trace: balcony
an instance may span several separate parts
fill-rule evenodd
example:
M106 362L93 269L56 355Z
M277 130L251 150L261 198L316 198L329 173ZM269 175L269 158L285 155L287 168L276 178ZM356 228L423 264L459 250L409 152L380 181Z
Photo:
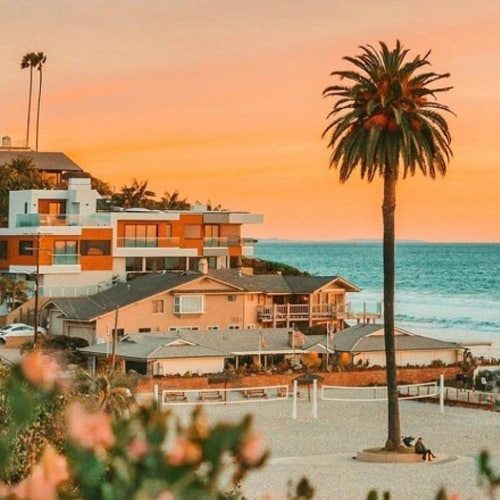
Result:
M55 215L51 214L16 214L16 227L67 226L81 226L104 227L110 226L110 218L109 214L95 214L89 215L67 214L59 214Z
M238 236L231 236L227 237L205 237L203 240L203 248L221 248L238 247L243 245L250 245L256 241L246 238L242 238Z
M364 304L363 311L353 311L350 303L345 304L321 304L317 305L303 304L295 304L259 306L257 310L258 320L261 322L285 323L289 324L293 322L306 321L315 321L339 319L355 319L374 320L380 318L381 314L381 308L379 303L370 311Z
M56 254L55 252L52 256L52 265L78 265L79 263L80 255L76 254Z
M126 237L117 237L117 248L160 248L179 247L179 238L175 237L134 237L130 238Z

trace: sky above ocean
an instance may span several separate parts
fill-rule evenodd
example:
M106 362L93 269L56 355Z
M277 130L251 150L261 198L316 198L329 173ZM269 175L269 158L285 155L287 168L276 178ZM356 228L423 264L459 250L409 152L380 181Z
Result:
M446 178L434 182L418 177L401 182L398 191L397 237L441 241L500 241L499 164L496 152L500 128L500 94L494 90L500 71L495 61L500 50L500 1L422 0L418 4L398 1L256 0L250 2L223 0L141 0L72 0L5 0L0 3L0 44L3 53L0 68L0 135L9 134L17 142L24 137L29 72L18 69L22 55L29 51L44 51L48 57L45 68L41 120L41 150L65 151L84 167L118 188L135 177L148 180L157 194L177 189L191 200L211 200L228 208L264 213L266 224L248 230L254 236L320 240L378 237L381 233L381 185L377 180L370 186L356 178L341 187L334 172L328 170L328 151L321 135L331 102L325 102L320 92L331 83L330 72L345 67L342 56L356 54L358 45L399 39L416 54L432 49L433 71L452 73L450 84L456 87L444 99L458 115L449 118L455 155Z

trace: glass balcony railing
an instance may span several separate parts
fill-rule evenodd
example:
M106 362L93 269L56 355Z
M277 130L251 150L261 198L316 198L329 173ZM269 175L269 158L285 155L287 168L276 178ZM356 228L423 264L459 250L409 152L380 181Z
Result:
M105 214L79 215L75 214L59 214L55 215L49 214L16 214L16 227L29 227L52 226L110 226L110 214Z
M228 237L205 237L203 240L203 245L205 248L224 247L224 248L241 246L243 241L241 237L237 236L230 236Z
M117 247L122 248L158 248L179 247L179 238L173 237L118 237L117 240Z
M52 264L55 265L75 265L79 264L79 257L81 257L77 254L60 254L54 253L52 256Z

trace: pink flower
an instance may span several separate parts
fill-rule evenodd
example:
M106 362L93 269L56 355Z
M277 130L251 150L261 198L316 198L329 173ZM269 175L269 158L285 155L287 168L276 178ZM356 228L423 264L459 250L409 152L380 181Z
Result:
M201 447L197 444L185 438L181 437L176 439L167 456L170 464L176 466L193 464L197 462L201 459L202 453Z
M36 500L50 500L57 499L57 486L61 483L69 479L69 474L67 464L65 457L57 453L52 446L48 445L45 449L39 463L34 465L29 476L11 490L12 494L21 499Z
M136 437L131 442L128 447L128 451L131 456L137 460L141 458L146 455L149 450L149 446L146 440L142 438Z
M41 386L48 390L52 389L60 375L60 368L57 362L52 358L43 354L38 350L32 351L23 358L21 365L22 370L26 378L31 384Z
M262 457L264 453L263 442L259 435L254 433L246 437L244 441L240 450L240 455L244 463L248 465L253 465L257 463Z
M175 500L175 497L168 491L163 491L154 499L157 500Z
M111 425L111 417L101 412L87 412L80 403L72 403L69 409L69 433L72 439L84 448L100 452L102 452L114 444L115 440Z

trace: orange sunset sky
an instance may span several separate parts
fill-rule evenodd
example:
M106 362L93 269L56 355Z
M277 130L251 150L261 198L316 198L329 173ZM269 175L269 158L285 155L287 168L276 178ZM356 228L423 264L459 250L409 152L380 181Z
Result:
M24 136L29 72L19 70L20 59L27 51L43 51L49 56L45 68L40 150L63 150L86 169L118 188L133 178L148 179L155 192L178 190L191 201L209 199L228 208L264 213L265 225L249 227L246 233L258 237L327 240L381 237L381 183L366 184L355 178L347 185L339 185L335 171L328 171L328 152L321 136L330 103L320 93L331 81L329 71L345 67L340 57L357 53L357 45L384 40L392 44L397 37L415 54L431 48L434 71L451 73L454 90L441 98L458 114L449 118L455 155L446 178L433 181L418 176L400 183L398 193L397 238L439 241L500 241L500 1L482 0L399 1L383 0L70 0L0 0L0 133L20 142Z

